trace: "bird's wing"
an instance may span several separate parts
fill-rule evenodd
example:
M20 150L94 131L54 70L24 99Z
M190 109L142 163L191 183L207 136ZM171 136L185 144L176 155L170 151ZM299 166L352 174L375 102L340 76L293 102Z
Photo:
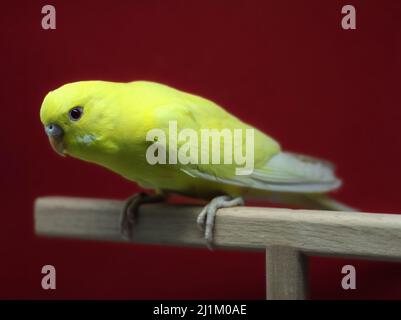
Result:
M269 191L284 192L315 193L328 192L337 189L341 184L341 180L334 176L333 167L327 163L314 158L285 152L281 152L271 157L262 167L256 167L250 175L245 176L237 175L229 177L220 177L210 172L204 168L182 168L181 170L194 177L232 185Z
M199 157L195 164L189 164L183 165L179 163L174 167L184 170L189 169L193 169L212 176L212 177L231 178L235 173L238 166L236 163L228 164L224 164L224 148L223 137L220 141L220 161L221 165L208 163L202 164L200 158L202 143L202 130L205 129L222 131L228 129L234 138L234 131L238 129L242 130L242 139L238 139L234 142L238 148L241 147L244 156L248 141L245 136L246 129L252 129L254 133L254 164L261 167L269 159L280 151L280 145L272 138L235 117L213 102L204 98L178 91L175 91L174 99L166 99L166 103L160 104L152 111L154 115L154 125L164 131L168 131L168 123L175 120L177 127L177 132L181 132L185 129L192 129L196 132L198 140ZM184 141L178 141L177 149L179 149L188 142ZM212 159L212 143L209 146L209 163ZM170 149L169 141L167 141L167 149Z
M176 120L178 131L185 129L194 129L199 135L200 129L254 129L254 171L248 175L236 175L236 168L240 167L236 163L224 164L223 154L224 156L223 144L221 144L220 155L220 164L203 164L199 161L195 164L177 164L176 168L192 177L226 184L271 191L290 192L310 192L314 193L327 192L338 188L342 182L334 174L333 167L329 162L315 158L281 151L279 144L272 138L235 117L213 102L197 96L173 90L168 92L175 97L167 103L156 108L155 112L158 125L167 129L167 120ZM244 153L247 141L243 137L241 146ZM181 147L184 142L179 142L177 148Z

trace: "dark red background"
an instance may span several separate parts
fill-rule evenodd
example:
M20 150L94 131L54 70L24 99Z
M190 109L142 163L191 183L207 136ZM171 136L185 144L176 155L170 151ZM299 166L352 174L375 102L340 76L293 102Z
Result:
M33 203L35 198L44 195L64 195L115 198L125 198L139 189L135 185L101 168L72 159L62 159L50 149L39 119L39 108L44 95L50 90L66 82L94 79L125 81L144 79L162 82L215 100L230 111L274 136L288 149L330 159L337 164L339 174L345 181L343 189L336 194L336 198L366 211L400 213L401 149L401 44L401 1L229 1L50 1L57 9L57 29L49 32L41 29L41 9L48 1L22 1L6 2L1 5L1 132L2 203L0 233L0 298L265 298L264 254L217 250L173 248L72 240L37 238L33 230ZM311 262L311 297L320 299L401 298L401 265L397 264L333 259L313 258ZM345 31L340 28L341 6L352 3L357 8L357 30ZM352 263L357 269L357 291L341 290L341 266ZM51 264L57 268L57 289L52 291L41 290L41 266Z

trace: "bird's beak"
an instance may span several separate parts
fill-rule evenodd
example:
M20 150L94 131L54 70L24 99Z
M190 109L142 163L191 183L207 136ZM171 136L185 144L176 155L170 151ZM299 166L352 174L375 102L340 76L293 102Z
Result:
M66 154L64 143L63 139L64 133L63 129L59 126L55 124L49 124L45 126L45 131L49 138L49 141L54 151L60 155L64 157Z

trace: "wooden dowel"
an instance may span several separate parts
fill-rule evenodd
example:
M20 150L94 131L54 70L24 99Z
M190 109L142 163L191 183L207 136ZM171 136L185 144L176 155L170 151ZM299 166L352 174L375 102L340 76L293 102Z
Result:
M401 215L391 214L373 214L354 212L343 212L245 207L219 209L217 213L214 234L215 247L229 247L247 249L264 249L271 246L290 247L307 254L364 258L376 260L401 260ZM119 228L120 214L123 201L58 197L45 197L37 199L35 206L35 230L40 235L51 236L123 241ZM134 229L134 242L188 246L205 246L203 236L196 226L196 218L202 207L159 204L149 204L141 207L137 224Z
M308 295L308 274L307 257L298 250L288 247L273 246L266 249L266 268L267 282L266 289L267 293L266 295L268 300L294 300L307 299Z

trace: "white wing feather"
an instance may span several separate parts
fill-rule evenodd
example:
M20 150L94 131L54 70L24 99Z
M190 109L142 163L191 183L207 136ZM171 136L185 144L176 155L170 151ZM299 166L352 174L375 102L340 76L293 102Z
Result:
M254 170L252 174L247 176L235 176L228 178L223 178L199 171L198 169L180 169L184 172L194 177L227 184L270 191L283 192L312 193L317 193L328 192L339 188L342 181L335 176L333 167L330 163L314 158L286 152L282 152L275 155L262 167Z

